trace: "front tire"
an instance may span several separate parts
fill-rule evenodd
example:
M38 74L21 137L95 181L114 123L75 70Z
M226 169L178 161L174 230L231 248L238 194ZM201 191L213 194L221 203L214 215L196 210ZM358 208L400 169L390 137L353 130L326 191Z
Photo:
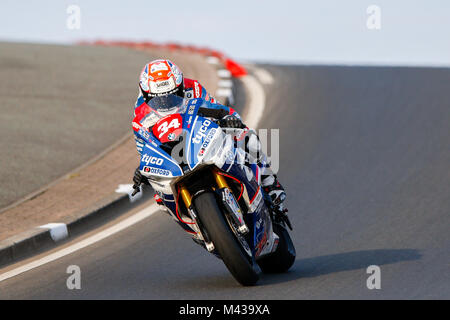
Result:
M245 286L252 286L258 281L259 277L254 269L250 259L243 249L230 228L217 202L215 195L209 191L196 197L194 201L198 217L209 236L227 268L236 280L241 284Z

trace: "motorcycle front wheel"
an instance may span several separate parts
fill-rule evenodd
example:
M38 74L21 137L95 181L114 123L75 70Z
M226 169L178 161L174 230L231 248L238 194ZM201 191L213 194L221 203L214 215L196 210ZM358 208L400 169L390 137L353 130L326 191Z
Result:
M255 271L251 259L245 252L240 243L230 228L217 202L215 194L211 192L206 192L196 197L194 201L198 217L213 243L216 249L227 268L236 280L241 284L245 286L250 286L255 285L259 278L259 274Z

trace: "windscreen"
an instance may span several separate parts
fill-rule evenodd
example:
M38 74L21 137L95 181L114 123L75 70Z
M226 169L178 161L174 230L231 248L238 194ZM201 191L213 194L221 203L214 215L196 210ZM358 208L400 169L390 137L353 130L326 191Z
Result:
M170 95L158 96L153 98L147 103L150 107L158 112L166 112L174 110L175 111L182 107L184 104L184 99L178 96L173 94L168 94Z

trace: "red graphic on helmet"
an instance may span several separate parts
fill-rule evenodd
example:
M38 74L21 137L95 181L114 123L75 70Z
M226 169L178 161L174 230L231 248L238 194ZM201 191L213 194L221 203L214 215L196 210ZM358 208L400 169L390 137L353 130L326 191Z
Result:
M145 65L140 76L139 86L144 96L154 97L169 94L171 93L183 96L184 92L183 83L183 75L179 68L169 60L155 60Z

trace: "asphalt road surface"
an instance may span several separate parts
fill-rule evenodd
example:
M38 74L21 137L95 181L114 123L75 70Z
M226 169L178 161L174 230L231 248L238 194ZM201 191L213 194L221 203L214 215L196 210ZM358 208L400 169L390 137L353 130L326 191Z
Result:
M200 55L172 52L161 49L152 49L145 52L126 48L112 47L59 45L0 42L0 151L0 210L26 196L90 160L127 134L131 134L132 111L138 92L138 78L144 64L156 58L167 57L176 62L184 72L186 77L196 77L213 92L217 81L215 68L205 63L205 59Z
M130 130L131 112L137 93L137 80L140 69L150 57L147 53L121 48L110 48L90 46L75 46L8 43L0 42L0 110L1 114L0 121L0 149L2 153L0 157L0 209L60 177L66 173L89 160L125 135Z
M450 182L450 90L450 69L305 66L262 66L272 74L275 83L266 86L267 106L260 127L280 129L280 180L288 192L288 205L294 228L292 236L297 249L297 260L289 272L281 275L263 275L256 287L240 287L221 262L193 243L165 213L159 213L130 228L75 253L0 283L0 298L63 299L311 299L450 299ZM68 290L66 267L77 264L81 270L81 290ZM372 265L380 266L381 273L381 289L369 290L366 285L367 268Z

